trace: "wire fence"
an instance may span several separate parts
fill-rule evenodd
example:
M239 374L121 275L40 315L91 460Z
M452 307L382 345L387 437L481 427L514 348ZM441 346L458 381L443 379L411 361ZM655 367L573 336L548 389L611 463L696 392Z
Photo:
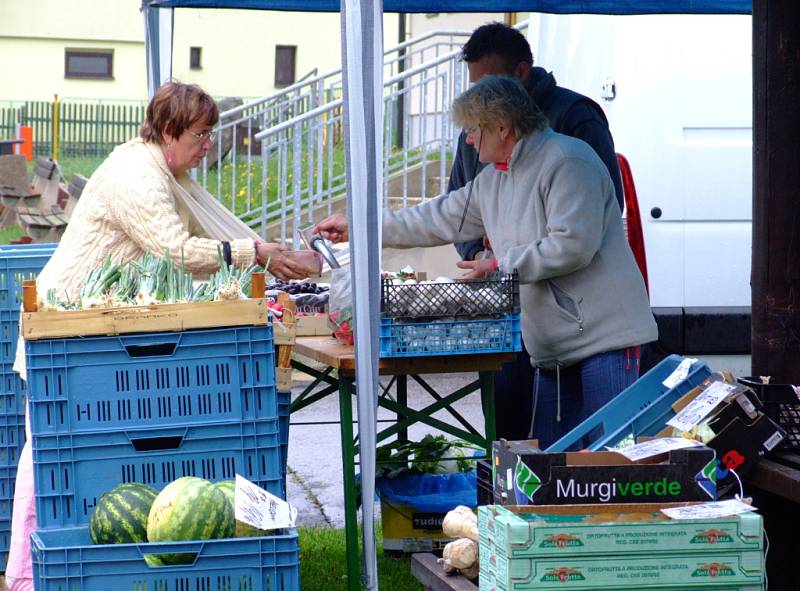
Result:
M65 100L58 102L58 125L54 120L54 101L0 101L0 138L10 138L14 136L18 125L30 126L33 130L34 153L38 156L53 156L54 136L58 139L59 158L78 157L101 157L106 155L117 145L137 136L145 116L146 102L134 102L116 103Z

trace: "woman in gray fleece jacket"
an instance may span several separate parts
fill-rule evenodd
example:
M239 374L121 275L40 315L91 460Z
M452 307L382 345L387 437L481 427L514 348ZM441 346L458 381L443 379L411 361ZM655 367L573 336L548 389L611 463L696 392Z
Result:
M459 267L469 270L462 278L479 278L494 270L519 273L523 338L536 371L533 393L519 392L520 396L534 396L533 435L544 449L610 400L638 377L638 346L657 339L657 330L642 278L626 240L613 185L605 165L585 142L551 131L544 116L531 105L531 98L518 81L503 76L487 76L456 99L452 108L456 122L464 126L468 141L475 144L481 162L495 164L484 169L471 183L445 196L396 212L386 209L383 215L383 246L396 248L440 245L488 236L496 259L459 262ZM334 242L347 241L347 219L339 213L321 222L316 229Z

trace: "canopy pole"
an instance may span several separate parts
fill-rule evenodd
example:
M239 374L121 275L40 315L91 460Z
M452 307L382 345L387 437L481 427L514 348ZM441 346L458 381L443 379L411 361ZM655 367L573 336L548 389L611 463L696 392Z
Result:
M380 297L381 214L383 166L382 154L383 136L383 59L382 2L365 0L341 0L342 53L346 136L346 173L351 261L350 272L353 299L358 417L358 430L360 441L360 454L363 536L363 583L367 591L378 590L374 513L377 398L379 386L378 365L378 340Z
M172 63L174 20L174 9L151 6L152 0L143 0L142 6L145 28L145 47L147 63L148 99L152 97L157 89L165 82L172 77Z

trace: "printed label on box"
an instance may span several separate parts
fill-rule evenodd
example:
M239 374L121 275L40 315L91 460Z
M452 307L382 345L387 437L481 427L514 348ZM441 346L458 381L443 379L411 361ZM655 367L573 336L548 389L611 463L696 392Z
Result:
M666 423L682 431L688 431L698 424L723 400L737 387L723 382L714 382L699 395L674 417Z
M675 438L660 438L632 445L621 450L616 451L632 461L636 461L669 452L671 450L700 446L703 443L681 437Z
M235 483L235 519L241 521L259 529L268 530L294 527L297 514L297 509L285 501L269 493L238 474L236 474Z
M662 382L664 386L671 389L687 378L691 365L698 360L694 358L685 358L672 373Z
M703 519L724 517L757 510L754 506L742 502L734 499L729 500L712 502L682 507L665 508L660 511L672 519Z

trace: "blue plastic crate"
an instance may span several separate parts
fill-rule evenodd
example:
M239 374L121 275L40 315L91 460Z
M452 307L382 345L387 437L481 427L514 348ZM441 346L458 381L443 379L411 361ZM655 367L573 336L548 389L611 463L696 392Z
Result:
M39 274L51 256L52 252L37 250L26 250L17 255L17 251L9 249L0 252L0 309L18 312L21 308L22 302L22 284L24 280L33 279Z
M12 363L0 363L0 415L11 414L25 414L25 409L27 389L25 381L21 379L18 373L14 371Z
M60 530L33 532L32 538L33 577L36 591L300 591L299 567L300 563L298 537L295 530L288 530L282 535L189 542L101 545L92 545L86 527ZM169 552L198 553L194 564L149 568L143 560L143 555Z
M0 518L0 572L5 572L6 566L7 566L8 554L10 548L11 528L11 522L10 518L6 519Z
M233 479L237 473L281 498L285 498L280 455L278 419L153 429L145 431L129 431L42 435L34 435L32 448L38 528L42 529L72 527L87 524L94 506L102 494L123 482L141 482L160 489L176 479L185 476L196 476L212 481Z
M521 351L520 316L517 312L502 315L496 318L484 318L454 321L450 320L440 320L424 322L406 321L385 317L381 318L380 337L380 357L406 357L485 353L514 352Z
M276 419L278 413L276 397L272 326L258 326L100 337L52 339L25 341L32 434L75 433L127 429L141 429L180 425L220 423L253 419Z
M30 243L28 244L6 244L0 245L0 256L16 256L30 254L37 251L47 252L51 253L58 247L58 243Z
M288 452L289 432L290 416L291 392L278 392L278 410L279 430L280 452L282 472L282 476L285 484L286 473L288 466Z
M4 310L0 309L0 364L13 364L19 340L19 330L20 310Z
M0 469L5 468L16 468L18 464L21 451L26 439L24 420L24 415L5 415L0 417Z
M687 377L673 388L667 388L662 382L674 372L684 358L677 355L670 355L649 371L602 408L549 447L546 451L565 451L579 444L585 436L595 437L587 449L594 450L601 450L614 445L629 437L650 436L657 434L675 414L671 406L685 394L703 382L711 373L707 365L701 362L694 362L690 367Z
M17 468L0 468L0 526L4 522L9 521L12 516L12 511ZM0 545L0 550L4 549Z

